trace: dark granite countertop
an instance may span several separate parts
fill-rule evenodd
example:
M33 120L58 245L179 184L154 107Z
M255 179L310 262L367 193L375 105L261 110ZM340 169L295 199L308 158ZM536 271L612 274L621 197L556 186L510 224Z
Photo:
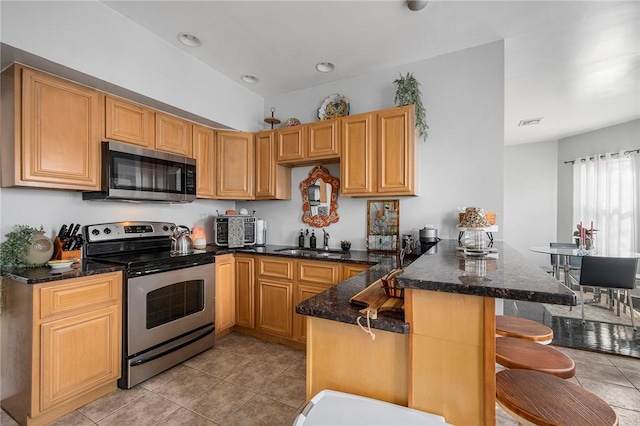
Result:
M6 272L4 275L7 279L12 279L27 284L37 284L51 282L61 280L117 271L121 271L124 269L122 265L108 264L87 260L83 260L75 264L70 268L53 270L47 266L33 268L19 269Z
M319 260L325 261L354 263L374 265L379 262L380 254L371 254L366 251L355 251L343 252L334 250L326 255L313 255L309 254L299 255L294 255L279 251L294 246L276 245L268 245L264 247L258 247L234 249L212 245L208 245L205 250L197 250L193 255L198 256L208 255L213 256L231 253L242 253ZM124 266L106 262L99 262L85 259L75 264L73 268L54 270L47 266L35 268L29 268L7 271L3 275L8 278L27 284L36 284L109 272L124 270Z
M497 253L484 256L466 256L460 251L456 240L441 240L437 246L437 253L429 253L422 256L406 268L403 274L397 277L397 284L402 287L416 289L447 292L497 298L501 298L553 304L577 305L575 293L529 261L514 249L499 241L494 243Z

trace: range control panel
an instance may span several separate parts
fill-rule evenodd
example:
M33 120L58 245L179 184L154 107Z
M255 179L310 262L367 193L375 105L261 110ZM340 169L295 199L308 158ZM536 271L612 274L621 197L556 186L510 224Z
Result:
M108 223L89 225L83 227L83 232L85 237L85 241L90 242L96 242L109 241L134 238L157 237L165 236L168 238L172 235L176 226L174 223L164 222L116 222L112 223Z

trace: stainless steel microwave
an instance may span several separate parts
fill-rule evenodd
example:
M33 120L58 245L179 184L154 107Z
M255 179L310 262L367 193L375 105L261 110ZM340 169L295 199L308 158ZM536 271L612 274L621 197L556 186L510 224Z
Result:
M235 248L239 247L252 246L256 244L256 219L254 216L240 215L224 215L215 217L215 244L219 246L227 246L230 248Z
M153 150L115 141L103 141L101 151L102 159L101 163L102 173L101 191L83 192L83 200L151 201L156 202L183 203L193 202L196 198L196 164L195 159L178 155Z

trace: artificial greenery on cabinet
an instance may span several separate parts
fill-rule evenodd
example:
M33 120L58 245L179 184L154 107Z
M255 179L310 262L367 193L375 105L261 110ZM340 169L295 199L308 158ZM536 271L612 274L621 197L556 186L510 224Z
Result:
M16 268L26 268L39 266L41 265L29 263L26 258L29 248L33 242L33 237L38 233L43 232L43 227L38 228L34 228L28 225L15 225L12 231L6 234L6 239L0 245L0 272Z
M422 103L422 94L420 88L420 84L412 73L408 72L404 76L400 72L400 77L393 82L396 87L395 102L397 106L414 105L415 107L415 120L419 135L422 139L426 141L429 128L426 121L426 111Z

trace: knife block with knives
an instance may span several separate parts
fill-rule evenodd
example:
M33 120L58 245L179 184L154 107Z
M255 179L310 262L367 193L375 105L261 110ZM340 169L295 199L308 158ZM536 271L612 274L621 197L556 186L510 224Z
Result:
M81 259L82 255L80 248L83 243L82 236L78 232L80 228L80 224L75 225L72 223L68 226L64 223L54 241L54 250L53 259L60 260Z

